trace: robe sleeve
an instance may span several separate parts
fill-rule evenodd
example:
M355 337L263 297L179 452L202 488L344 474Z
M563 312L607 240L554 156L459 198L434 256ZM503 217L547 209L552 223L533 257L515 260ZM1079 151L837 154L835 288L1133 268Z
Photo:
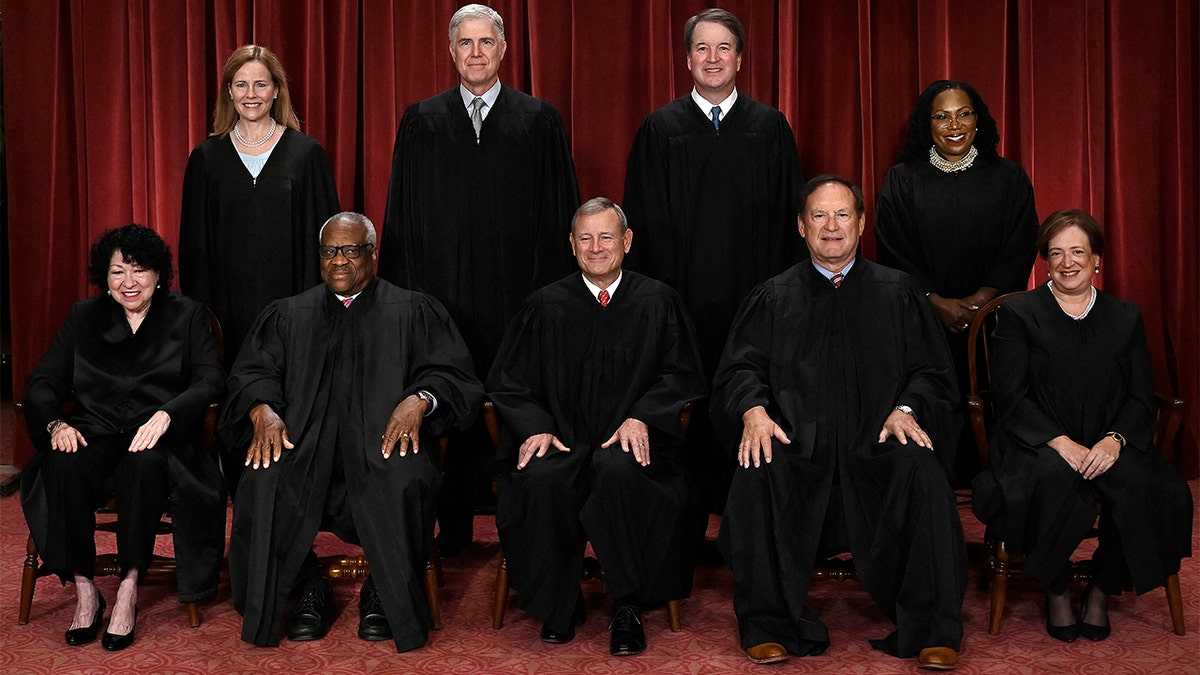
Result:
M201 421L208 405L221 400L225 391L224 373L218 361L216 344L206 310L200 304L188 303L186 320L188 385L182 392L163 405L161 409L170 415L173 427L182 431L196 428Z
M319 270L317 250L319 243L319 230L328 218L341 210L332 168L327 154L321 144L310 140L311 148L307 155L303 174L300 178L302 187L296 195L300 202L293 211L301 219L293 224L296 230L303 232L303 236L293 240L295 248L292 260L297 261L293 268L295 277L292 288L298 293L322 282Z
M996 288L1003 292L1020 291L1026 288L1036 252L1037 229L1039 224L1035 209L1033 188L1025 171L1018 165L1012 164L1013 172L1005 188L1006 196L1004 200L1005 208L1002 224L1006 231L1000 248L994 254L991 266L982 277L982 286Z
M539 119L538 139L541 146L537 155L538 184L544 187L536 195L537 212L534 216L534 264L532 288L539 288L553 282L568 273L573 267L566 240L570 232L571 220L580 203L580 198L574 164L568 140L558 113L547 104L547 109Z
M771 396L770 383L770 359L774 326L773 306L775 302L775 293L769 284L761 284L752 291L743 302L731 326L724 351L714 379L710 413L718 429L730 440L740 436L743 424L742 415L752 407L763 406L776 423L784 423Z
M268 306L258 317L246 338L228 379L228 394L218 422L218 438L226 449L242 448L248 445L253 435L253 425L249 418L250 411L259 403L266 403L283 419L286 410L283 391L283 377L286 358L286 348L280 325L283 319L278 301Z
M1153 373L1151 361L1146 341L1144 325L1140 311L1133 307L1136 316L1128 344L1124 350L1129 359L1129 390L1125 401L1105 432L1114 431L1120 433L1126 438L1129 445L1143 452L1150 451L1153 447L1153 437L1156 429L1153 387Z
M213 307L213 292L208 263L210 259L210 240L208 204L207 198L208 186L206 158L202 146L197 146L190 155L184 178L178 252L180 289L183 294L209 307Z
M916 232L913 216L911 185L907 185L900 165L889 169L877 198L875 235L877 250L877 259L881 264L901 270L912 276L919 291L923 294L936 290L932 281L919 262L919 245L913 238Z
M927 302L921 292L911 282L902 294L902 309L900 315L904 328L904 360L908 373L892 405L904 404L913 408L919 423L933 441L935 452L945 466L953 468L962 418L958 408L959 394L955 370L943 330L931 303Z
M1005 304L997 309L997 322L993 334L989 371L994 400L997 412L997 429L1009 434L1022 444L1041 452L1055 452L1045 444L1052 439L1066 434L1066 430L1038 404L1029 377L1029 356L1032 340L1027 323Z
M23 412L30 435L35 447L41 449L49 446L49 436L44 429L49 422L62 417L62 405L70 398L74 374L74 358L77 327L80 320L78 304L72 309L36 368L26 379L26 386L22 401Z
M414 304L414 311L411 319L414 347L407 380L410 384L403 393L405 397L423 390L431 392L438 401L438 407L422 424L429 424L428 431L434 435L443 435L450 427L467 428L473 422L480 408L483 392L482 385L475 376L473 362L464 341L446 310L437 300L429 296L421 296L425 299Z
M407 191L409 185L420 177L410 176L411 153L419 114L414 106L407 109L400 123L394 144L391 175L388 190L385 215L380 241L378 272L379 276L405 288L416 288L412 278L413 271L412 248L407 224L411 219L409 211L414 207L411 196Z
M540 362L542 358L553 358L553 348L543 341L544 332L541 328L541 317L536 304L527 300L511 323L487 378L487 395L495 406L503 428L505 437L497 449L499 459L515 455L516 448L528 437L542 433L558 433L553 416L542 403L547 400L547 394L542 385Z
M680 420L680 412L685 404L703 398L706 388L701 366L695 330L679 298L676 294L669 303L664 329L659 337L660 351L659 368L646 390L633 404L629 416L681 440L685 435Z
M680 280L674 278L676 249L672 244L669 155L666 138L656 127L655 116L651 115L644 120L637 133L628 158L623 199L623 207L637 241L626 260L626 266L677 288Z

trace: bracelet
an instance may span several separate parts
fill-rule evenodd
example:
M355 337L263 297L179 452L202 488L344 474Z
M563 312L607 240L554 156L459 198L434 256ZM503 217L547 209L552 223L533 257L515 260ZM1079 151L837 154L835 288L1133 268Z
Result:
M56 419L47 424L46 428L47 434L53 435L58 428L67 424L65 420L61 419Z
M1122 449L1126 446L1126 440L1123 435L1117 432L1109 432L1104 436L1110 437L1117 441Z

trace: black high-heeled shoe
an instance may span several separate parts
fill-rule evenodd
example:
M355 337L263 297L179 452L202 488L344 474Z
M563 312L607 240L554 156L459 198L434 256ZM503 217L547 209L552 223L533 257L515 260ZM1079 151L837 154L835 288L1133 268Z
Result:
M101 642L105 650L110 651L120 651L132 645L136 628L138 609L135 605L134 624L126 635L115 635L106 631L103 636Z
M68 645L73 646L80 646L88 644L96 639L106 606L103 596L98 589L95 589L98 605L94 615L92 623L89 626L75 629L68 629L65 633L65 640Z
M1106 611L1105 621L1105 625L1096 625L1085 622L1083 617L1087 615L1088 601L1094 588L1093 584L1089 584L1084 591L1081 603L1081 611L1078 626L1078 634L1092 641L1097 642L1105 640L1111 633L1111 624L1108 620Z
M1074 623L1062 626L1056 626L1051 624L1051 613L1050 608L1051 594L1047 592L1046 599L1046 630L1048 635L1057 640L1067 643L1074 642L1080 634L1079 623Z

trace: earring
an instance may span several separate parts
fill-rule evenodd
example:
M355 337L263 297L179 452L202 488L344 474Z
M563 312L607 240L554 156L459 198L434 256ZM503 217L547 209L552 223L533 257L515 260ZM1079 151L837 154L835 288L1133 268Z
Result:
M1100 267L1097 265L1094 269L1094 273L1097 274L1101 273L1100 272Z

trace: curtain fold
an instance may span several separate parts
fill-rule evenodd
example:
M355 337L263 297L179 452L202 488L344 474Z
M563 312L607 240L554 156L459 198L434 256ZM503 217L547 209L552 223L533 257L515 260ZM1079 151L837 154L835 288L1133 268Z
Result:
M1200 144L1197 3L1193 0L1014 0L965 4L946 0L728 0L721 4L740 16L749 34L738 85L745 94L780 108L792 123L806 175L840 172L864 186L871 214L875 191L898 149L915 96L932 79L948 77L969 81L983 94L1000 125L1002 154L1022 164L1033 179L1040 216L1061 208L1086 208L1104 223L1109 239L1100 280L1106 289L1141 306L1145 316L1158 389L1184 397L1192 408L1184 427L1185 474L1196 476L1200 401L1200 319L1196 310L1200 283ZM447 21L460 2L213 0L205 2L3 0L4 104L8 174L15 390L17 395L73 302L93 292L84 280L88 246L103 230L132 221L155 227L173 247L177 241L182 178L189 151L209 133L223 62L243 42L262 43L280 54L304 130L322 143L330 155L343 205L364 212L381 226L396 128L406 107L457 83L447 44ZM504 82L555 104L569 132L583 196L622 196L627 151L643 116L691 89L681 37L684 20L716 2L696 0L636 0L609 4L571 0L495 0L506 22L508 51L500 73ZM869 227L862 252L873 257L875 243ZM1040 261L1030 282L1046 279Z

